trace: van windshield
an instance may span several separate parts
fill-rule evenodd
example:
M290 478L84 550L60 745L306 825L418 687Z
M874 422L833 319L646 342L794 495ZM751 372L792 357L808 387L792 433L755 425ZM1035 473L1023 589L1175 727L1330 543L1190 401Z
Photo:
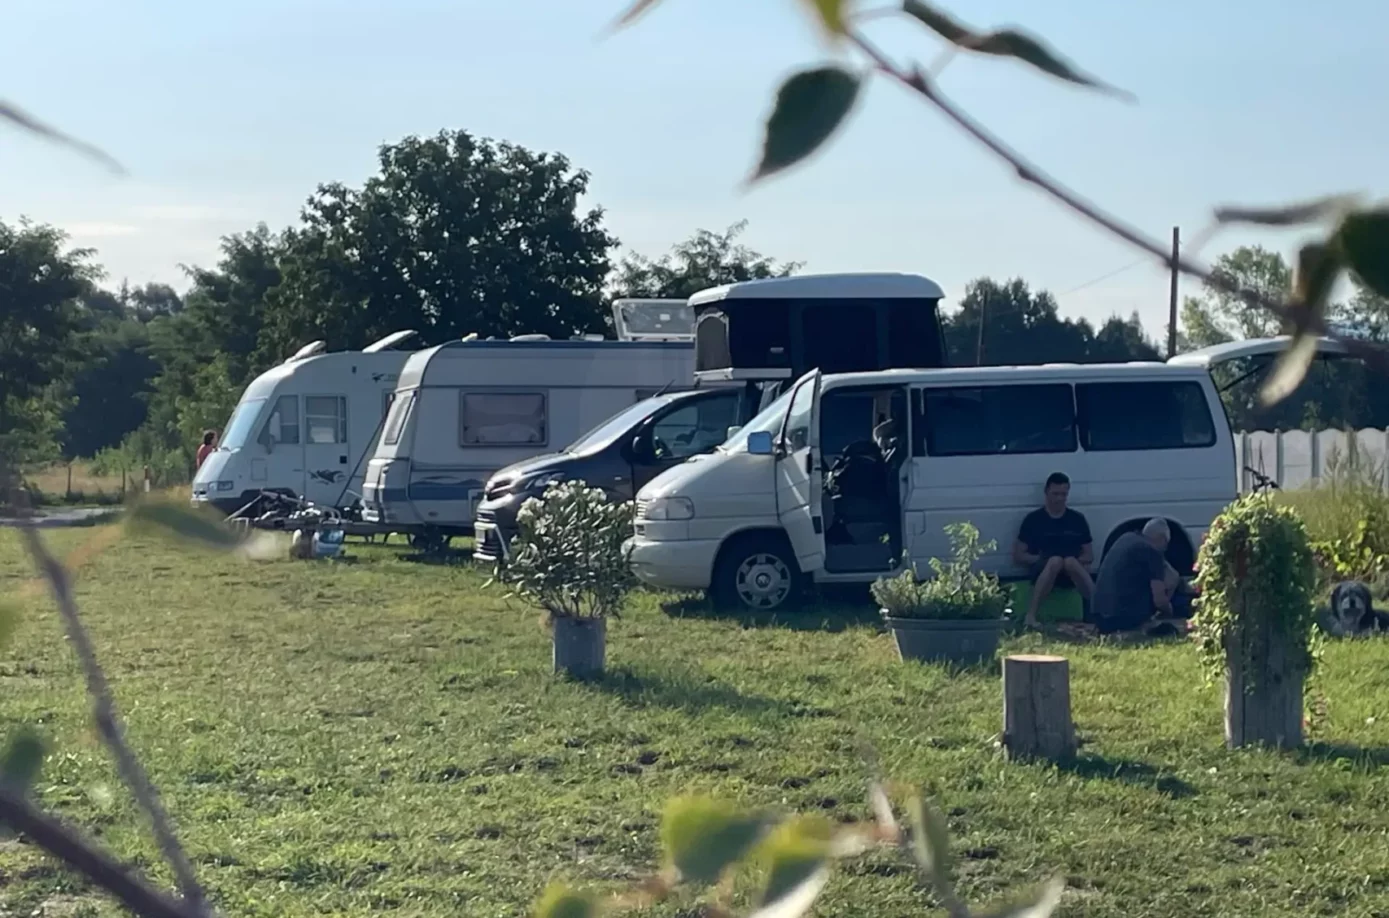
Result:
M222 433L219 443L219 448L229 450L238 449L244 446L250 432L254 429L255 423L266 400L265 398L255 398L240 402L235 408Z
M618 413L585 434L565 448L563 452L576 455L585 455L600 451L612 443L617 437L630 430L637 424L674 399L680 393L673 393L645 399Z
M731 438L717 449L724 453L747 452L747 440L750 433L757 431L765 431L776 435L780 431L790 399L796 388L792 387L776 399Z

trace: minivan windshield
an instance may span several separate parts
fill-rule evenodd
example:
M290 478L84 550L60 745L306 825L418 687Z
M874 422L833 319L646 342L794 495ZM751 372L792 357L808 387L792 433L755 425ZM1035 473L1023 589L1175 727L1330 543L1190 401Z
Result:
M610 445L614 440L650 415L676 398L681 393L670 393L645 399L621 411L585 434L565 448L563 452L576 455L584 455L598 452Z
M226 425L219 442L219 448L230 450L241 448L245 443L250 432L254 427L262 406L266 403L266 398L255 398L240 402L234 410Z
M748 435L756 431L765 431L775 435L779 432L785 417L788 404L795 389L793 386L770 404L732 437L717 449L725 453L746 452Z

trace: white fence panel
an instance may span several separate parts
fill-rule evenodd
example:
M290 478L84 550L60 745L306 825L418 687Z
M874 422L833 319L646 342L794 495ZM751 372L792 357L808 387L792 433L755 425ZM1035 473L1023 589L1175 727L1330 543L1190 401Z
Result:
M1239 432L1235 436L1235 453L1241 491L1253 490L1258 481L1258 475L1266 476L1285 488L1298 488L1321 481L1336 473L1345 474L1352 454L1347 431L1324 429L1315 432L1301 431L1270 432L1266 431ZM1389 487L1389 430L1363 429L1354 432L1355 443L1354 458L1358 476L1371 476L1383 487Z

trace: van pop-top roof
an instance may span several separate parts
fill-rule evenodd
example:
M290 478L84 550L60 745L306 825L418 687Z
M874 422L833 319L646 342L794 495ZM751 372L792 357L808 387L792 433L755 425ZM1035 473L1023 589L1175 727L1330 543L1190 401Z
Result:
M839 274L801 275L744 281L707 289L696 293L687 302L694 308L726 300L815 299L942 299L945 293L934 281L919 275L896 273L845 273Z

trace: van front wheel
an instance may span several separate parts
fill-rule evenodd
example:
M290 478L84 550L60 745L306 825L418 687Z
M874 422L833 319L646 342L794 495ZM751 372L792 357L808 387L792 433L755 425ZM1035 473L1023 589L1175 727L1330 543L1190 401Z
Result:
M715 604L721 607L763 612L789 608L797 600L801 577L795 558L786 539L775 535L758 533L736 538L721 551L715 568L709 596Z

